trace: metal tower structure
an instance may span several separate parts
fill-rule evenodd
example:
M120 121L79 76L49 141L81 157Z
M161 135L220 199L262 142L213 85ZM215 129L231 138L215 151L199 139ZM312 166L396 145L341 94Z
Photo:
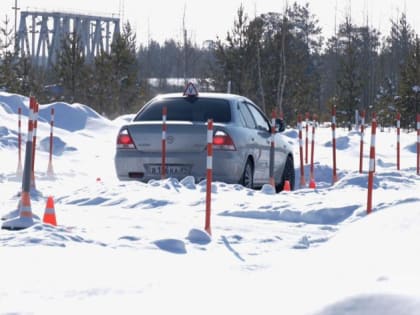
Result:
M19 27L16 44L18 50L21 56L30 56L35 64L46 67L54 64L57 59L57 55L60 51L63 39L67 38L71 33L75 32L80 40L81 45L87 62L89 63L93 62L95 56L101 52L109 53L111 49L111 44L120 32L120 18L58 12L28 11L21 11Z

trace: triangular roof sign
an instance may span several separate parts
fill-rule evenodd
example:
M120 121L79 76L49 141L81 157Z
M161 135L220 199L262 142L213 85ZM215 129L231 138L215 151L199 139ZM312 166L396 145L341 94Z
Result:
M198 96L198 92L196 88L192 82L189 82L186 87L183 94L185 96Z

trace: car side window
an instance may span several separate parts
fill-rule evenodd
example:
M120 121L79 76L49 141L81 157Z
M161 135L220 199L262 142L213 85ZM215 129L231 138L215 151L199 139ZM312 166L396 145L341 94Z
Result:
M247 106L255 120L256 124L256 128L260 130L264 130L265 131L270 132L270 125L268 121L267 120L256 107L251 104L248 103Z
M253 118L251 113L248 108L248 107L245 102L239 102L239 109L241 117L244 122L244 123L247 128L254 129L256 128L256 124L254 119Z

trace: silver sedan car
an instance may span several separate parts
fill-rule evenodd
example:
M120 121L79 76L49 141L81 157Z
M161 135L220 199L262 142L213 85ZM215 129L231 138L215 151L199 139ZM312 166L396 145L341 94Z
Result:
M187 176L193 176L198 183L206 177L207 138L207 120L213 118L213 180L228 183L238 183L251 188L257 188L270 182L270 153L272 159L273 153L271 146L271 124L267 117L251 100L239 95L219 93L199 93L190 86L190 92L165 94L153 98L137 113L131 122L121 127L118 134L115 161L116 174L120 180L138 180L146 182L151 179L160 179L162 171L162 109L166 106L166 141L165 170L166 176L181 179ZM294 171L293 150L282 134L284 127L282 121L278 120L274 137L274 164L272 171L277 191L282 191L285 180L290 182L291 189L293 189L295 180Z

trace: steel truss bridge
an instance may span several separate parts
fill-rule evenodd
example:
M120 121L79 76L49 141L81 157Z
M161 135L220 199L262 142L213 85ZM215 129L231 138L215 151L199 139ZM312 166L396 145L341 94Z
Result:
M29 56L35 65L46 67L52 66L56 63L58 55L62 47L63 40L69 36L69 34L76 33L80 41L81 47L87 62L92 63L95 56L102 52L110 53L112 43L120 32L120 18L57 12L29 11L21 11L20 18L19 28L17 33L16 44L20 56Z

